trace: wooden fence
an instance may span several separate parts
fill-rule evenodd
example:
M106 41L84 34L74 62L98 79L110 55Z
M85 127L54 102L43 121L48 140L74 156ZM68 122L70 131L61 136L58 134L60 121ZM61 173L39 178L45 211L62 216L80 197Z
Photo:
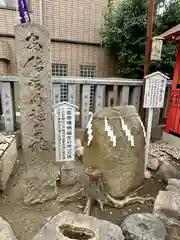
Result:
M54 104L63 101L67 101L78 106L76 114L76 119L79 124L81 128L85 128L90 114L97 111L105 106L126 105L134 105L139 112L140 104L140 97L143 80L134 79L114 78L92 78L70 77L52 77L53 93L52 95ZM14 95L14 84L18 85L18 76L0 76L1 109L0 110L0 130L6 133L11 133L17 130L20 126L20 110L17 110L20 103L15 100ZM158 109L154 111L153 125L156 126L163 123L165 119L167 114L168 104L170 96L171 86L171 81L169 81L167 85L166 92L164 107L163 109Z

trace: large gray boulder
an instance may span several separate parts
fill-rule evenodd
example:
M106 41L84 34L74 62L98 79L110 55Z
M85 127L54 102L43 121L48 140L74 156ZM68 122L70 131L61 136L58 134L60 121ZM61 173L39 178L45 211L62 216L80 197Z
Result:
M177 192L169 191L160 191L156 199L154 204L154 208L153 212L156 218L160 219L163 223L167 226L175 225L180 226L180 192L176 191Z
M144 151L145 141L142 123L138 114L134 106L117 106L119 107L104 108L93 116L92 123L92 133L93 137L92 142L88 146L88 131L85 132L83 142L84 150L83 161L85 168L90 166L99 170L102 172L103 182L106 190L112 197L119 198L123 197L133 190L140 186L144 179ZM113 132L113 135L116 136L116 146L113 146L112 142L108 136L108 132L105 129L105 119L106 118L109 126ZM130 129L130 134L134 140L134 147L128 139L127 132L123 130L123 126L121 118L129 131Z
M34 240L66 240L70 239L89 240L124 240L124 238L122 234L121 228L109 222L102 220L97 219L97 218L81 214L77 214L67 211L63 211L52 219L52 220L45 225L41 230L33 239Z
M152 214L148 213L140 213L136 214L133 214L126 218L122 224L121 227L126 240L165 240L167 235L166 229L165 228L162 222L155 218Z
M0 240L17 240L17 239L13 233L13 232L9 224L4 220L0 217Z

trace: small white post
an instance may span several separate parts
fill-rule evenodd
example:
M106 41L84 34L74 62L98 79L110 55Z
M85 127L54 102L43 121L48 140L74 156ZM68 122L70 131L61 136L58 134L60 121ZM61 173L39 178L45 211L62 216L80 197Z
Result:
M146 172L148 161L149 146L151 137L152 124L153 118L153 108L149 108L148 122L147 129L146 145L145 150L145 172Z

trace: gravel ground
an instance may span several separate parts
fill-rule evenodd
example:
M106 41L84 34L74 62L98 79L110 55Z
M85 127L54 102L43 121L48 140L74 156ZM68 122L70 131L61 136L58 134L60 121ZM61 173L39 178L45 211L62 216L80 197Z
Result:
M44 204L38 205L28 206L24 206L23 201L23 183L24 165L24 161L20 150L18 160L15 166L14 171L8 183L8 186L6 191L0 195L0 216L2 217L10 223L15 234L18 240L31 240L46 222L61 211L65 210L69 210L75 212L81 212L83 204L85 203L84 200L77 202L71 204L61 205L56 201L50 201ZM133 213L142 212L152 212L153 205L148 205L142 206L138 204L134 204L126 206L122 209L117 209L106 207L102 213L96 205L92 210L92 215L102 219L108 220L118 225L120 225L125 218L129 215ZM141 189L138 192L140 196L151 196L156 197L158 191L165 188L164 184L159 180L157 175L153 173L153 178L144 182ZM155 149L160 149L158 157L162 158L162 153L165 154L164 158L170 159L174 162L178 163L179 156L180 156L179 152L174 149L167 150L167 145L165 146L163 142L156 142L151 148L150 152L152 155L156 153ZM60 189L60 194L71 189L65 188L67 189ZM176 155L173 153L177 153Z

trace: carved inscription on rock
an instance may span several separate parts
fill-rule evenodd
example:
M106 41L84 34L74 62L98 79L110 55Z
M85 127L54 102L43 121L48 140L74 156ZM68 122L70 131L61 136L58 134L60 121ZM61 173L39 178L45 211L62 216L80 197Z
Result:
M24 140L25 148L33 152L40 152L43 150L49 150L52 146L52 127L51 90L50 67L50 46L49 35L47 31L43 29L40 25L32 23L28 23L16 26L16 32L17 52L19 69L21 92L21 100L22 122L22 131L24 131Z
M39 52L40 56L33 57L29 58L24 67L28 66L28 65L32 66L32 67L36 73L36 75L35 82L33 78L29 80L29 87L34 88L35 91L30 100L30 104L35 105L35 106L29 114L29 119L31 119L33 123L33 130L32 134L34 138L29 145L29 148L33 151L45 150L45 145L47 145L47 141L45 141L42 135L42 133L44 126L43 121L45 121L46 120L45 115L44 105L42 91L41 92L42 86L40 83L40 79L39 78L45 66L43 62L43 60L41 52L42 47L39 43L38 41L39 37L34 34L31 34L31 36L27 38L26 37L26 41L30 43L29 44L26 49L29 49L37 54Z

